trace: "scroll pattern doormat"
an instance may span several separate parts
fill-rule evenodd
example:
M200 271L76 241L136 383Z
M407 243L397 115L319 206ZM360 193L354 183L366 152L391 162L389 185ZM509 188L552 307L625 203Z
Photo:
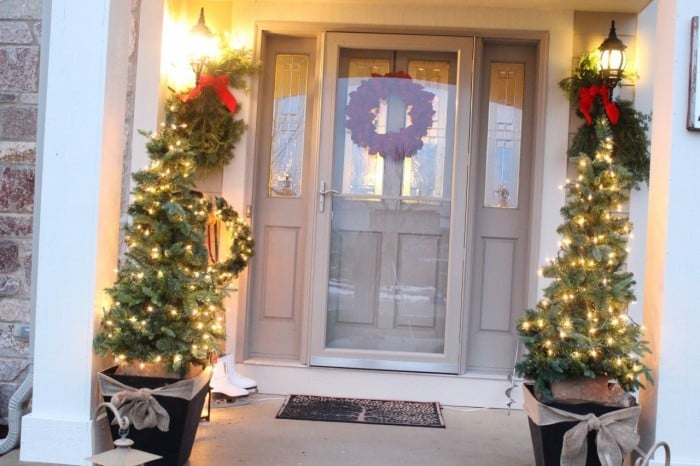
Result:
M440 404L436 402L420 402L343 398L303 395L288 395L276 417L282 419L313 420L339 422L353 422L373 424L430 427L445 427Z

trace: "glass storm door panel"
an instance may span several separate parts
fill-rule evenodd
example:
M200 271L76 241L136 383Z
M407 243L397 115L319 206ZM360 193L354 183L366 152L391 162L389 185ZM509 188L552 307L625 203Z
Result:
M473 45L471 38L425 37L386 35L329 34L327 40L321 147L321 154L329 154L319 162L319 187L315 284L311 363L315 365L455 373L459 366L460 303L464 245L467 142L470 82Z

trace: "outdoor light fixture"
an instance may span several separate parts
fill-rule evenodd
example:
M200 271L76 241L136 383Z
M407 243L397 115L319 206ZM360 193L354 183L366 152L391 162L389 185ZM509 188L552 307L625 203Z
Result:
M625 51L626 47L622 41L616 36L615 21L612 21L609 35L599 47L600 55L600 72L605 84L609 89L611 96L613 89L621 79L626 63L626 55Z
M195 74L195 85L198 85L200 76L204 67L208 62L213 46L214 35L210 29L205 25L204 9L202 6L200 13L198 22L190 29L189 36L189 58L191 67Z
M131 448L134 442L126 437L128 433L129 421L126 416L120 416L116 407L111 402L104 402L97 405L96 414L102 406L103 407L112 411L119 426L119 433L121 438L114 441L115 449L111 450L86 458L90 462L97 465L108 466L140 466L152 461L162 458L162 456L156 455Z

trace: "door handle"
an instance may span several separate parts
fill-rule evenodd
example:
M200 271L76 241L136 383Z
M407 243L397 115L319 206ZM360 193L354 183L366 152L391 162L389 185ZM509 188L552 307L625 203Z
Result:
M321 213L325 212L326 195L330 194L331 195L340 193L336 190L330 189L326 189L326 181L322 180L320 183L319 190L318 195L319 193L319 201L318 205L319 211Z

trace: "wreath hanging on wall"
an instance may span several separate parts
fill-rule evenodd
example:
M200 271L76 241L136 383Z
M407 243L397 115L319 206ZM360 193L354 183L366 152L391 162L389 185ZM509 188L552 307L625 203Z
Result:
M383 157L398 160L415 155L423 147L423 140L432 124L432 118L435 112L432 105L435 95L428 91L403 71L383 75L373 74L371 78L362 81L357 89L349 94L350 99L348 104L346 126L350 131L351 140L360 147L368 149L369 154L379 154ZM377 117L382 100L388 100L391 95L398 97L405 104L411 123L399 130L383 133L377 133Z
M205 64L198 86L183 93L171 96L166 107L168 111L166 122L178 121L177 133L183 138L187 140L195 155L194 160L199 173L205 175L210 171L222 168L232 160L236 144L240 141L247 128L243 119L236 117L241 108L229 88L248 92L247 79L260 73L262 67L253 60L252 53L249 49L232 49L225 37L220 36L218 49L220 53L217 59L212 59Z

